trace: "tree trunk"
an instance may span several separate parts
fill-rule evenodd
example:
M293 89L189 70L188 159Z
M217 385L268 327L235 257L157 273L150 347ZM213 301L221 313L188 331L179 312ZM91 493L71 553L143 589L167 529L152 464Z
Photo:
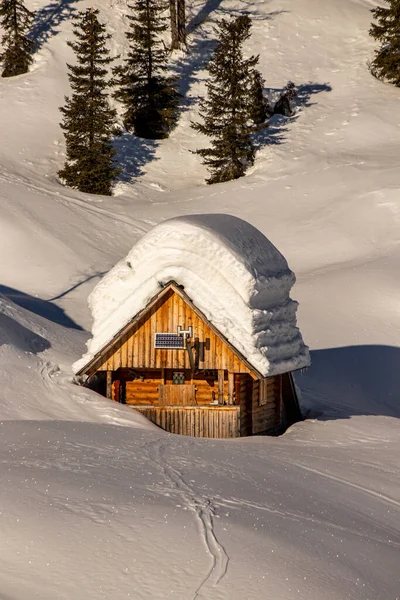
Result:
M171 35L171 50L177 49L179 46L178 32L177 9L177 0L169 0L170 10Z
M178 41L179 45L182 46L186 45L186 25L185 4L185 0L177 0L177 19Z

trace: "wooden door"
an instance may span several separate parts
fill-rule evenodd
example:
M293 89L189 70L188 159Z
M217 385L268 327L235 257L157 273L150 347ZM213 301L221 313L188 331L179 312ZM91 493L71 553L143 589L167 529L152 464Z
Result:
M163 384L159 386L159 405L170 405L181 406L194 405L196 404L195 397L195 384Z

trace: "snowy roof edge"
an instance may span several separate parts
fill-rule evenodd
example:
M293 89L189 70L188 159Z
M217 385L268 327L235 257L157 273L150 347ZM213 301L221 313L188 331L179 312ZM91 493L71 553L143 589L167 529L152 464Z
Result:
M229 341L200 309L195 305L193 301L184 290L184 287L173 280L170 280L153 296L141 310L137 313L107 342L103 346L103 347L76 372L76 376L83 376L95 365L105 352L109 350L118 339L122 336L153 306L156 301L166 293L168 289L172 289L187 302L190 307L207 323L214 332L238 357L253 373L256 377L260 379L264 378L263 374Z

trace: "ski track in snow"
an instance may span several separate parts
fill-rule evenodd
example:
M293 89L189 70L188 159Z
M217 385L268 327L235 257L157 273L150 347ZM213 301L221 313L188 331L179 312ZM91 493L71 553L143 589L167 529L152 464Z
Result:
M331 480L341 484L358 490L364 493L369 495L374 496L396 507L400 507L400 502L397 501L385 495L370 489L364 487L357 484L333 475L327 473L292 461L291 464L306 471L313 473Z
M17 177L7 173L6 176L3 172L0 176L0 182L23 184L22 185L27 189L34 191L59 202L66 206L70 205L74 205L94 214L98 214L109 218L116 222L120 222L133 227L136 232L146 233L153 222L149 220L149 227L141 224L146 222L137 219L133 219L119 214L113 211L93 205L91 202L68 196L55 192L53 193L44 187L32 184L30 180L23 181L21 177Z
M215 505L225 509L235 509L240 510L243 508L248 508L259 511L269 513L272 515L280 517L284 520L290 520L294 522L306 522L339 532L362 538L368 541L373 541L382 544L388 544L387 540L383 538L374 536L369 533L365 534L347 526L342 526L327 519L321 520L314 516L308 516L302 513L294 511L276 509L264 504L233 497L229 498L217 497L216 497ZM390 539L390 546L400 548L400 543ZM392 537L396 532L389 528L385 530Z
M192 600L196 600L203 597L216 599L216 589L228 572L229 558L225 548L217 537L214 522L216 507L210 498L199 497L194 490L178 470L170 465L165 458L165 444L157 441L147 445L146 449L149 460L153 461L162 472L165 478L185 505L194 515L201 542L205 547L211 558L211 565L193 595Z

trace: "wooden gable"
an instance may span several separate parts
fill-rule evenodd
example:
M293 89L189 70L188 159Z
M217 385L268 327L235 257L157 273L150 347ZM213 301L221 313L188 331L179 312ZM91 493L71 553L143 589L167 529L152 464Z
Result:
M188 350L155 349L154 344L155 333L176 333L179 325L185 329L193 326L193 336L191 340L196 370L227 370L232 373L249 373L254 379L262 377L234 347L226 340L197 308L179 286L171 282L126 326L122 329L108 345L93 358L77 375L91 375L98 371L115 371L120 368L145 369L191 369Z

